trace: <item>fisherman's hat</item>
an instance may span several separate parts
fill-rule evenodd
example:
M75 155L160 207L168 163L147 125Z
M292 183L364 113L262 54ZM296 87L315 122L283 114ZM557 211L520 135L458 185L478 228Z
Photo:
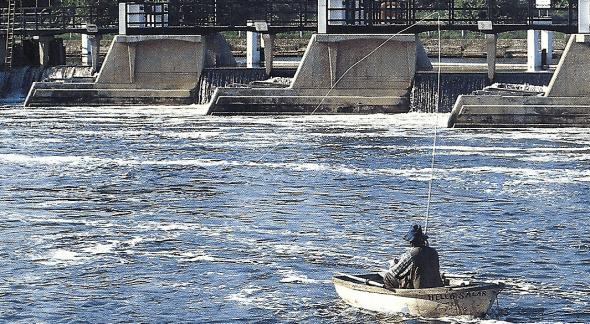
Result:
M422 229L420 225L413 225L411 229L403 236L403 239L409 242L413 243L417 243L419 244L424 242L428 239L427 235L423 234Z

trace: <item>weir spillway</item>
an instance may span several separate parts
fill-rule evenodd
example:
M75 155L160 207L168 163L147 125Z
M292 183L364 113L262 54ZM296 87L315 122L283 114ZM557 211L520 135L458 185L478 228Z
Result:
M24 106L113 105L176 105L207 104L209 114L223 115L246 114L348 114L403 113L410 111L447 112L453 110L450 127L506 127L586 125L590 110L587 99L590 95L583 84L587 71L584 64L590 59L587 35L573 35L556 72L496 72L493 78L494 82L523 83L549 87L548 99L522 99L503 96L488 96L468 97L474 92L490 84L490 74L485 72L439 73L433 70L419 39L414 35L339 35L315 34L312 38L298 68L289 84L260 83L254 87L251 82L269 79L269 68L236 68L234 59L224 38L198 35L188 36L116 36L101 68L92 81L76 82L34 82ZM546 109L558 109L562 109L556 114Z
M487 72L442 72L440 76L441 83L440 90L440 95L437 95L438 88L438 74L433 71L421 71L416 73L410 93L410 111L429 112L435 112L437 98L439 98L439 112L447 113L451 111L459 95L467 95L488 85ZM88 67L24 67L12 69L8 72L0 72L0 86L3 99L10 98L21 101L26 96L33 82L51 79L57 79L61 82L79 82L89 80L92 76ZM195 102L199 104L207 104L218 87L246 87L254 81L264 81L267 77L263 68L253 68L238 67L234 68L206 68L202 72L196 93ZM498 82L537 85L548 85L553 73L548 71L546 72L501 72L497 74ZM283 71L282 75L293 77L295 69Z
M438 85L439 76L437 72L432 71L430 72L417 72L415 76L410 97L410 103L411 111L435 112L438 98L438 112L447 113L451 111L457 99L461 95L468 95L489 85L489 80L486 72L442 72L440 75L440 89ZM502 72L496 73L495 82L502 83L512 83L545 86L549 84L553 73L549 71L544 71L540 72Z

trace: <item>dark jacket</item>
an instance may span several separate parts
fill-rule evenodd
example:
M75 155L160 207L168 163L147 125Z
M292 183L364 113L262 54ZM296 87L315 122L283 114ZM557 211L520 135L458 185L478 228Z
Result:
M400 282L400 288L413 289L429 288L438 287L442 287L443 283L440 274L438 254L435 249L427 246L413 247L410 252L412 256L411 268L408 274L399 280Z

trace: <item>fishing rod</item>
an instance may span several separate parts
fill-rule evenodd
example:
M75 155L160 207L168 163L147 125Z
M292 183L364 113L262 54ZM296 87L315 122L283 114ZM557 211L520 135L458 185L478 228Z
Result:
M440 14L437 21L438 31L438 60L437 83L437 87L435 109L435 122L434 127L433 142L431 164L431 171L428 188L427 206L426 207L425 224L423 232L425 234L427 233L430 210L432 191L432 185L434 177L435 169L436 146L437 142L438 122L438 117L440 98L441 69L441 35L440 18Z

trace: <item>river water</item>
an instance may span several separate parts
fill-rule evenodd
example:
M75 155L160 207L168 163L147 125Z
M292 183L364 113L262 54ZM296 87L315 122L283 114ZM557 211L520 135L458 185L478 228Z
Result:
M0 248L3 268L0 277L0 322L17 323L437 323L590 323L590 239L588 235L588 200L590 177L590 138L588 129L457 130L444 128L449 115L420 113L359 116L226 117L199 116L193 108L25 108L13 106L0 110ZM482 280L501 280L508 285L486 319L426 319L402 315L384 315L359 310L342 303L329 280L335 272L361 273L385 266L388 259L401 253L406 244L400 239L412 223L424 223L428 192L428 181L433 173L432 198L428 228L431 244L439 250L443 272L473 275ZM434 174L430 167L435 129L437 134Z

